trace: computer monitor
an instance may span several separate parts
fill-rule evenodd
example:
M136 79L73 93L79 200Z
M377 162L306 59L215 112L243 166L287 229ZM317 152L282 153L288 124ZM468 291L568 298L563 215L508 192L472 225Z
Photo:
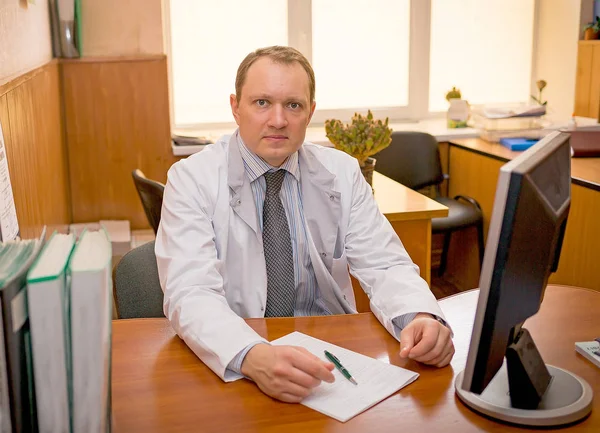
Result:
M591 411L592 389L586 382L570 373L544 363L528 331L522 327L525 320L538 312L550 274L556 270L570 206L571 184L569 134L555 131L502 167L500 171L480 279L480 291L465 371L457 376L455 387L458 397L470 407L488 416L515 424L543 426L572 423L586 416Z

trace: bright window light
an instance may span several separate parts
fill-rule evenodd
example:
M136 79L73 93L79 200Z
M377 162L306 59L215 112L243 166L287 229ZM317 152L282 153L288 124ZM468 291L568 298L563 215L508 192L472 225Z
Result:
M207 123L234 122L229 103L229 95L235 92L235 77L239 64L248 53L260 47L275 45L288 45L287 0L254 0L250 1L228 0L213 1L207 0L171 0L170 5L171 55L172 68L174 115L174 124L180 126Z
M445 97L446 92L455 86L461 90L462 97L472 104L525 102L529 100L531 78L534 11L534 0L431 0L431 39L430 56L429 111L444 111L449 107Z

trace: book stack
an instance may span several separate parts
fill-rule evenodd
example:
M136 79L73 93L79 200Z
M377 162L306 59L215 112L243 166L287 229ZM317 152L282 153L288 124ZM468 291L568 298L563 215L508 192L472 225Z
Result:
M23 316L11 327L13 332L17 323L25 334L19 346L5 342L0 349L0 433L11 432L110 432L110 365L112 294L111 265L111 244L105 231L92 231L84 230L77 241L73 234L53 234L42 248L42 241L23 241L13 243L29 249L28 260L20 259L19 285L2 283L3 314L7 311L3 304L11 303L13 322L16 308ZM24 353L19 372L4 367L1 354L6 353L15 358L19 351ZM0 273L6 255L1 253L7 244L0 244ZM13 397L15 384L21 384L19 398ZM23 301L14 301L17 285Z

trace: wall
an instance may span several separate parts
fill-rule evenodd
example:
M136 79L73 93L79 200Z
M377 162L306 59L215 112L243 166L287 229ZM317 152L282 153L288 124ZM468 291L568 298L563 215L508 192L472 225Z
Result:
M52 58L51 39L47 0L37 0L35 4L28 4L26 0L0 0L0 85L9 81L24 73L49 62Z
M128 219L133 229L147 228L148 224L132 180L132 171L138 167L151 179L166 183L166 175L170 166L180 158L174 157L171 149L166 59L165 55L125 56L66 60L62 62L64 90L64 102L71 186L73 222L97 221L103 219Z
M71 213L67 156L61 112L59 64L55 61L51 61L43 66L25 74L0 87L0 115L6 147L6 151L17 215L22 238L30 238L39 236L42 225L60 226L71 222Z
M548 101L549 112L553 117L565 119L571 117L574 109L575 91L575 82L577 58L577 42L580 38L581 28L580 24L582 5L586 0L543 0L538 2L537 11L537 35L534 47L534 58L532 80L532 92L537 95L536 80L543 79L549 83L543 93L543 99Z
M82 0L82 50L83 56L108 56L154 54L160 54L164 52L163 41L161 0Z

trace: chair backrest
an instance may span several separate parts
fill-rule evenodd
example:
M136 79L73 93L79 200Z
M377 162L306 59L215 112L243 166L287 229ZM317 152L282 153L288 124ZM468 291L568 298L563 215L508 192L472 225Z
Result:
M392 133L392 140L390 145L375 155L376 161L375 170L382 174L395 180L412 189L420 189L432 185L438 185L444 180L437 141L432 135L426 133L397 131Z
M151 241L136 248L125 254L114 269L113 277L115 286L115 295L117 310L119 318L164 317L163 308L163 294L160 284L154 248L155 241Z
M132 172L133 180L140 198L146 215L149 222L155 233L157 232L160 221L161 209L165 185L161 183L147 178L141 170L137 169Z

